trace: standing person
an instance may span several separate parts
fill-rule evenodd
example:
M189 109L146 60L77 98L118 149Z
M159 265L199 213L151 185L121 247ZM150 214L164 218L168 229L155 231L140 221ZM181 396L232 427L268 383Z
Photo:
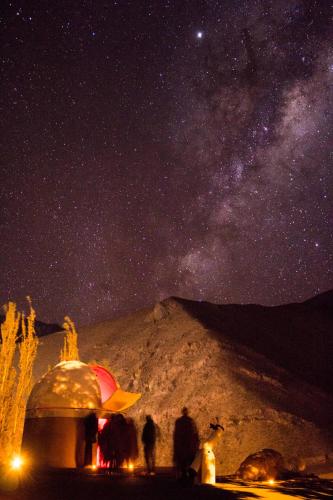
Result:
M127 423L125 417L121 414L113 414L107 421L104 426L99 435L99 442L101 457L103 462L107 468L109 473L118 473L121 467L129 457L129 448L127 428Z
M194 459L199 446L199 437L197 427L194 420L189 415L188 410L185 406L182 410L182 416L176 420L175 425L173 439L174 449L173 458L176 469L177 477L183 480L188 477L189 468Z
M224 426L219 424L219 418L216 416L216 424L211 423L209 427L211 431L207 439L202 442L200 448L197 452L188 474L193 481L201 469L200 483L204 484L215 484L216 480L215 455L214 450L222 436L222 431L224 431Z
M93 459L93 444L97 442L98 424L98 420L96 415L93 411L92 413L85 417L84 425L85 423L85 444L84 465L89 466L93 464L94 460Z
M125 438L126 444L126 452L125 461L128 468L131 464L134 468L134 463L138 457L138 450L137 433L137 429L134 420L128 417L126 419L126 434Z
M155 473L155 458L156 436L157 432L156 425L150 415L146 415L146 422L143 428L142 435L141 439L144 447L144 454L146 465L147 470L147 474L154 475Z
M101 462L106 469L109 474L115 469L115 451L114 453L115 445L115 439L112 418L109 418L105 423L102 429L99 434L98 438L98 442L100 449L100 458Z

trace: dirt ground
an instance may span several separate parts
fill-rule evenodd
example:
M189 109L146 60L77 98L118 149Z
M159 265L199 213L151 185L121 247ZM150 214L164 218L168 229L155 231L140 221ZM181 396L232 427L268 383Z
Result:
M12 477L2 482L2 489L0 495L1 500L111 500L177 500L244 499L269 499L273 500L300 499L326 500L333 497L333 480L311 478L307 479L273 483L274 485L238 482L230 478L218 478L217 486L193 485L182 485L176 480L171 472L163 471L152 477L146 477L139 473L126 474L110 476L100 473L79 473L75 471L53 471L51 472L37 473L27 472L17 481Z

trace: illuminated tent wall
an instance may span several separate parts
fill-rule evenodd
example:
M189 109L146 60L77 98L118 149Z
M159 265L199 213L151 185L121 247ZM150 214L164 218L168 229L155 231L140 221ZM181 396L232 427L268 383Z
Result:
M122 412L131 406L140 398L140 394L129 393L121 390L113 376L103 367L96 365L88 365L79 361L69 361L59 363L39 380L33 388L28 401L23 440L23 451L29 458L33 466L68 468L84 466L85 440L85 418L94 411L98 418L106 417L114 412Z

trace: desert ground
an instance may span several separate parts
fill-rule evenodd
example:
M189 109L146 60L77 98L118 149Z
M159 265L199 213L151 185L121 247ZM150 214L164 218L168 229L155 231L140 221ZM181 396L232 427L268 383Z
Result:
M164 500L171 499L175 500L246 499L267 499L274 500L301 499L326 500L333 495L333 474L330 478L321 477L284 481L277 481L272 485L265 483L248 483L237 481L231 477L218 477L216 486L200 485L186 485L178 483L171 469L160 469L154 477L146 477L141 470L130 473L109 476L102 472L78 472L74 471L30 472L23 473L19 481L12 481L7 484L7 491L0 491L0 499L21 500L77 500L102 500L106 499L129 500Z

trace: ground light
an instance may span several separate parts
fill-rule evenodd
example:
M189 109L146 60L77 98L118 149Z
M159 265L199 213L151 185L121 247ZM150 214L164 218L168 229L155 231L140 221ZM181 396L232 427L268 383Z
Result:
M1 494L2 491L13 491L17 489L20 483L23 473L26 474L25 466L26 462L25 458L17 454L13 456L6 464L0 464L0 498L3 498Z
M18 455L17 455L13 457L10 463L10 465L11 469L19 471L22 467L24 462L23 461L22 457L21 457Z

